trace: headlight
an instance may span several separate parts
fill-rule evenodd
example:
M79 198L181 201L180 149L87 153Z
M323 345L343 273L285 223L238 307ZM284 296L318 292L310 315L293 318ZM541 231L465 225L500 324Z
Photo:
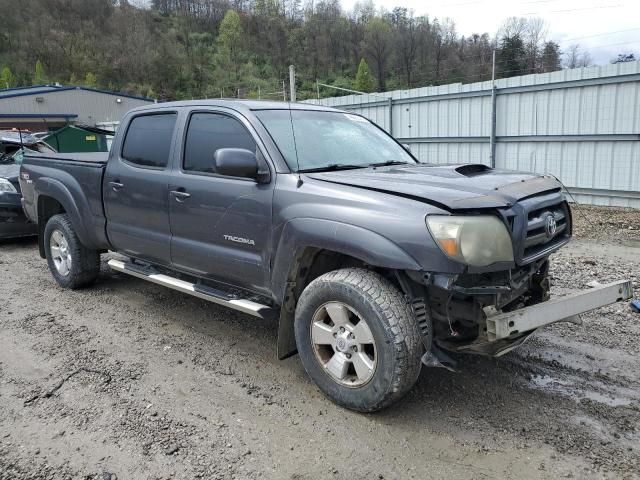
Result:
M18 193L12 183L5 179L1 178L0 179L0 193Z
M510 236L504 224L496 217L491 215L467 216L432 215L427 217L427 225L432 236L442 251L451 258L471 266L481 267L490 265L497 262L513 261L513 249Z

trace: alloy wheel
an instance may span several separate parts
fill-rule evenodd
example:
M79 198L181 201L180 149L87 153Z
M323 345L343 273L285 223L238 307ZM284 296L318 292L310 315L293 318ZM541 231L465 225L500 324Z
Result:
M314 314L311 324L311 339L316 359L332 379L340 385L348 387L360 387L369 382L375 373L377 363L376 346L374 337L365 319L356 311L342 302L335 301L326 303L318 308Z

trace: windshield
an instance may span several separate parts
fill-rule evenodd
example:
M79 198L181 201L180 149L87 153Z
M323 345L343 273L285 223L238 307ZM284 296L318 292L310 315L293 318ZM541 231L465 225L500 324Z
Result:
M357 115L338 112L295 110L263 110L255 113L266 128L283 155L289 167L294 171L302 171L347 168L360 168L374 165L416 163L411 155L382 130L364 118Z

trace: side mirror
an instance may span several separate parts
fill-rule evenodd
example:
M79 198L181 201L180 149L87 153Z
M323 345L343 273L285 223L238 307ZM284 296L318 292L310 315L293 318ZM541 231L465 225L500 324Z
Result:
M411 146L408 144L401 144L404 149L411 154L412 153L411 150Z
M223 148L215 151L214 156L215 172L221 175L257 179L259 167L255 153L245 149L233 148Z

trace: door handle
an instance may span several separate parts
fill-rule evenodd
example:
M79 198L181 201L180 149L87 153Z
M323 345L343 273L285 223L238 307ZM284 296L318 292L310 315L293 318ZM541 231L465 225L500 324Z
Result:
M177 202L182 202L187 199L192 195L188 193L183 191L175 190L170 192L175 198Z
M113 191L117 191L123 188L124 186L125 185L121 183L116 181L112 181L108 183L112 188Z

